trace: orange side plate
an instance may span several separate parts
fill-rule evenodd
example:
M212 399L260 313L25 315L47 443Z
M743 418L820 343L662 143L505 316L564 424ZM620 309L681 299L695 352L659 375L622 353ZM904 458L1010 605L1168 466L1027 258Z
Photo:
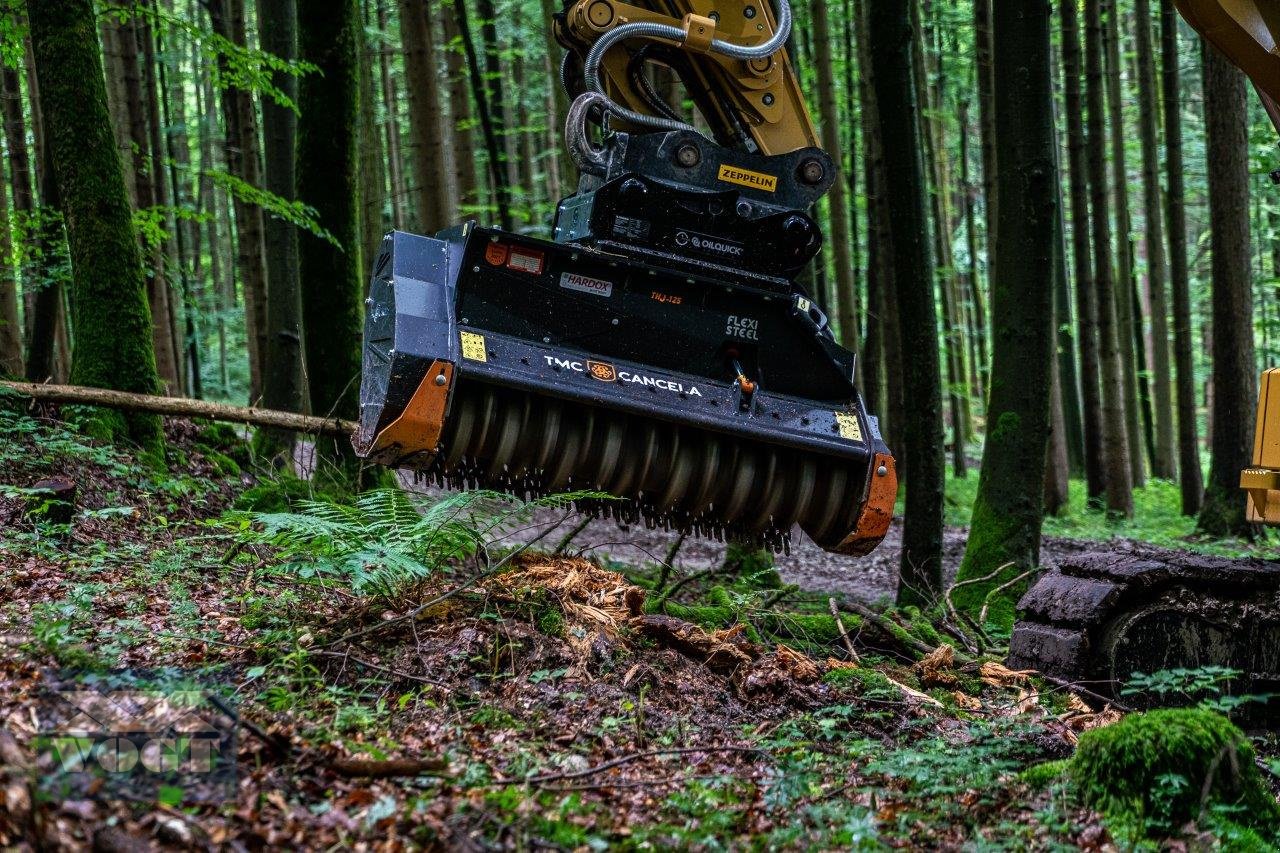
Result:
M382 463L385 458L391 464L421 453L435 453L443 428L449 392L451 388L454 364L436 359L428 370L420 385L399 417L380 432L373 441L368 455Z
M859 516L855 529L835 550L840 553L852 556L863 556L874 550L887 534L892 520L897 493L897 482L895 462L890 454L877 454L874 460L867 500ZM886 473L880 474L881 468Z

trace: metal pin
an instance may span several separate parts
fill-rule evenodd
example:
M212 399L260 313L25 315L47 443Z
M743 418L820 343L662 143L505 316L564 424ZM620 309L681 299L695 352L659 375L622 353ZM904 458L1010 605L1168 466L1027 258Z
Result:
M888 471L886 466L882 465L878 467L876 472L879 477L887 476Z
M445 385L447 381L447 377L443 373L436 376L435 383L437 386L441 386Z

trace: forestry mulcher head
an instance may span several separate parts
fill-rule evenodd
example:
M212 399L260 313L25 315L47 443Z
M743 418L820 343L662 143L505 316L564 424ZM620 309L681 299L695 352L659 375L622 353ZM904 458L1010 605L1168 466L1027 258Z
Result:
M449 485L493 488L524 495L586 490L617 496L588 506L619 518L779 546L797 525L824 548L850 554L870 552L888 530L896 493L894 462L854 385L855 356L835 343L824 313L793 279L821 248L820 228L807 213L837 178L832 158L819 149L782 46L791 23L784 0L776 24L769 9L743 0L723 0L711 17L677 17L644 3L615 18L611 2L571 0L556 20L556 33L569 52L563 76L575 99L566 130L569 148L583 173L578 192L558 205L553 243L470 224L430 237L391 233L376 261L368 304L357 452L384 464L418 469ZM715 141L664 115L640 79L650 59L676 70L703 104ZM591 140L607 115L616 121L599 145ZM682 55L685 38L695 36L698 49ZM717 34L743 39L745 46L723 42Z

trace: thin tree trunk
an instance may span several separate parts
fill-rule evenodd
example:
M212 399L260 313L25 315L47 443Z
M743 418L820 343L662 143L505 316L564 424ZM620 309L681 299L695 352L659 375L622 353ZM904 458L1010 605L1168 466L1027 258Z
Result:
M237 262L244 300L250 371L250 400L261 399L264 389L265 359L269 349L266 312L267 276L265 250L265 226L263 210L258 206L236 195L233 199L237 234ZM253 187L262 186L257 120L250 92L228 86L222 90L221 97L225 125L227 166L233 176ZM215 33L238 45L245 46L244 0L206 0Z
M561 187L577 173L561 137L569 108L568 95L558 77L563 59L563 51L555 40L553 29L553 15L559 9L556 0L540 0L544 49L549 62L550 112L548 117L553 145L556 151L557 170ZM554 196L563 191L558 188Z
M451 119L450 133L451 147L454 153L454 177L460 207L468 217L473 216L478 208L484 204L476 163L475 132L472 126L472 94L468 84L467 54L458 26L460 12L446 8L443 16L445 34L448 45L446 64L448 76ZM464 0L452 0L452 4L460 4Z
M1084 468L1087 495L1090 501L1102 501L1106 487L1106 473L1103 444L1102 405L1099 381L1100 365L1097 322L1098 314L1090 234L1089 192L1084 121L1084 100L1081 86L1083 73L1078 8L1077 4L1069 2L1059 4L1061 27L1072 229L1073 266L1078 317L1077 336L1081 372L1080 376L1084 441Z
M511 191L506 165L502 152L506 135L502 119L502 109L505 102L496 33L496 15L492 0L477 0L477 8L481 21L481 28L484 51L484 67L482 72L471 31L465 0L455 0L458 25L468 64L472 93L476 104L485 141L491 185L500 223L505 230L512 230Z
M1199 513L1204 492L1197 434L1195 385L1190 288L1186 241L1187 235L1184 182L1185 169L1183 161L1181 79L1179 64L1182 58L1178 40L1178 18L1172 0L1161 0L1161 43L1166 155L1166 216L1169 245L1170 281L1173 321L1175 377L1178 441L1178 467L1182 515L1193 516Z
M19 224L26 223L22 233L30 226L34 207L20 80L17 70L0 63L0 99L3 103L0 118L3 122L5 143L7 147L6 162L8 170L8 183L14 211ZM0 338L7 338L7 342L0 346L0 351L8 354L0 358L7 366L0 369L6 369L13 375L24 375L25 359L22 347L23 329L18 325L7 331L0 329ZM11 321L18 323L17 304L20 288L29 329L33 292L22 270L14 266L12 273L13 300L14 304L12 318L7 307L0 307L5 322ZM12 342L15 338L18 342L17 363L13 363ZM9 223L6 209L5 235L9 235ZM32 240L39 235L32 233L25 235L25 239ZM13 254L6 253L3 266Z
M1248 110L1246 81L1242 73L1211 45L1203 43L1204 110L1206 126L1212 261L1213 379L1213 427L1210 470L1197 528L1212 535L1253 538L1253 530L1245 518L1245 500L1239 488L1240 471L1250 465L1253 445L1254 419L1250 416L1256 401L1256 369L1253 337L1250 256Z
M266 218L264 231L268 288L266 309L267 357L263 374L263 403L269 408L292 412L304 412L306 399L302 358L303 338L298 231L293 224L274 216ZM264 175L267 190L290 201L297 197L296 154L298 117L294 110L264 97L262 107ZM262 49L285 59L294 60L297 56L298 0L259 0L259 38ZM287 432L266 433L267 450L286 460L291 459L292 438ZM298 95L297 77L277 72L273 84L290 99L296 102Z
M61 201L53 166L49 140L44 131L45 125L40 95L39 74L32 46L28 42L27 53L31 58L28 64L28 90L32 121L32 134L37 154L35 172L39 193L38 248L41 253L42 267L38 274L44 281L36 291L29 307L27 369L27 378L34 382L45 382L59 375L58 356L66 352L57 342L66 320L63 307L64 275L52 261L52 248L64 239Z
M985 205L986 242L988 274L989 280L995 265L997 225L997 200L996 184L998 173L994 119L994 89L991 16L993 0L974 0L975 31L975 53L981 146L983 170L983 194ZM993 287L993 282L988 281L988 294Z
M141 22L135 18L120 24L117 34L124 85L125 103L128 113L136 193L136 205L140 211L164 206L163 183L155 169L152 154L153 138L150 132L149 111L138 46L143 37ZM166 388L181 393L178 364L173 342L163 245L159 243L150 248L147 290L152 322L152 335L158 373Z
M1059 246L1056 222L1059 195L1050 64L1050 6L1046 3L996 3L994 9L995 53L995 115L997 138L999 234L1003 249L997 256L993 295L994 348L987 431L978 490L965 557L956 579L976 581L955 592L955 605L974 614L988 605L988 593L1038 564L1054 357L1052 272ZM990 603L990 620L1003 627L1011 626L1019 590L1010 588ZM976 580L995 571L992 580Z
M449 192L450 181L446 168L443 129L441 121L442 105L431 15L428 3L423 0L399 0L400 21L406 74L409 81L408 90L410 133L408 156L412 174L411 194L417 230L425 234L434 234L448 225L453 218L454 205Z
M836 315L840 343L854 352L859 348L857 295L853 278L852 242L849 211L848 188L843 175L837 175L828 198L830 230L828 244L831 248L835 271ZM815 67L822 145L840 170L843 161L840 119L836 99L836 78L831 39L831 29L825 0L816 0L809 5L813 30Z
M385 139L390 188L392 224L395 229L402 230L406 227L404 208L407 192L404 185L398 108L399 102L397 87L391 60L391 51L384 40L378 49L382 98L386 108ZM379 32L385 37L388 30L388 20L386 10L386 0L376 0L376 13Z
M305 76L300 83L297 161L298 198L315 209L338 245L306 232L299 234L300 272L307 284L302 297L305 354L313 414L351 419L357 415L361 362L363 271L359 265L358 86L359 41L362 28L357 0L308 0L298 6L299 58L316 66L319 72ZM321 473L340 477L345 485L355 485L357 467L350 444L340 441L331 446L316 445L320 456L339 463L336 470Z
M18 307L18 278L13 262L13 247L9 212L8 183L0 166L0 376L15 377L23 374L23 342ZM6 154L5 164L10 160Z
M360 82L361 102L360 107L361 243L361 266L367 272L372 269L386 231L384 213L387 194L386 187L385 155L382 144L383 136L377 123L378 85L374 77L376 41L362 31L361 41ZM369 5L368 0L362 0L363 15L367 20ZM448 195L453 196L452 187Z
M490 104L489 87L485 85L485 73L480 70L480 59L476 52L475 40L471 36L471 20L468 16L466 0L453 0L454 10L457 14L458 34L462 41L462 49L467 61L467 75L471 83L471 96L475 98L476 112L480 118L480 129L484 136L485 153L489 159L489 182L495 204L498 208L498 221L507 232L513 228L511 216L511 187L507 182L507 171L502 162L502 153L499 148L499 127L494 122L494 114ZM502 84L499 78L497 85L500 91Z
M1153 44L1151 0L1136 0L1135 16L1144 191L1145 244L1151 307L1152 370L1149 381L1152 390L1155 443L1152 471L1154 477L1172 481L1176 475L1176 457L1169 335L1166 256L1162 221L1159 142L1160 106L1156 83L1156 62Z
M967 269L966 292L970 307L971 323L968 336L970 351L970 379L973 395L980 400L985 400L983 373L988 360L986 333L986 313L979 274L977 227L975 212L977 192L972 183L969 160L970 156L969 145L970 134L969 101L963 98L959 107L961 180L964 203L964 214L969 260Z
M76 342L72 372L76 384L144 393L154 393L158 384L141 259L118 155L113 143L94 9L90 0L32 0L27 4L33 51L39 75L41 109L50 126L59 130L46 139L67 228L73 280ZM110 417L98 413L93 419L97 434L130 439L155 456L163 454L163 437L157 417L132 414Z
M1088 115L1087 157L1092 204L1092 229L1095 266L1094 273L1098 327L1103 436L1102 453L1106 468L1106 506L1110 513L1126 517L1133 514L1131 468L1125 414L1125 397L1119 335L1128 333L1127 327L1118 326L1112 257L1105 149L1106 145L1105 82L1103 72L1103 25L1100 0L1086 0L1086 84Z
M944 464L937 312L934 297L934 272L928 234L923 163L919 146L920 132L914 81L909 0L875 0L869 11L869 41L883 150L886 201L892 234L899 333L903 348L912 354L904 369L905 419L900 428L906 452L904 471L907 490L898 600L902 603L929 603L941 592Z
M1132 304L1132 294L1136 286L1134 270L1131 215L1129 207L1126 141L1121 83L1119 13L1117 0L1102 0L1104 67L1107 109L1110 115L1110 140L1116 220L1116 276L1113 289L1116 305L1117 333L1122 373L1124 414L1132 484L1140 488L1145 480L1143 432L1140 422L1143 404L1139 391L1137 365L1140 360L1135 345L1142 345L1134 337L1135 320Z

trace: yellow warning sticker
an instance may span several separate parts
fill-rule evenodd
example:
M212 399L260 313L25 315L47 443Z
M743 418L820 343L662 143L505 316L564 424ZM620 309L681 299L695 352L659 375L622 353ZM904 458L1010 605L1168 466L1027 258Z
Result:
M777 184L777 177L728 165L721 165L718 172L718 180L769 192L776 192Z
M485 339L482 335L471 332L463 331L460 333L462 354L465 359L483 362L487 362L487 355Z
M861 443L863 438L858 420L855 414L845 412L835 412L834 414L839 432L840 436L845 439L855 442Z

